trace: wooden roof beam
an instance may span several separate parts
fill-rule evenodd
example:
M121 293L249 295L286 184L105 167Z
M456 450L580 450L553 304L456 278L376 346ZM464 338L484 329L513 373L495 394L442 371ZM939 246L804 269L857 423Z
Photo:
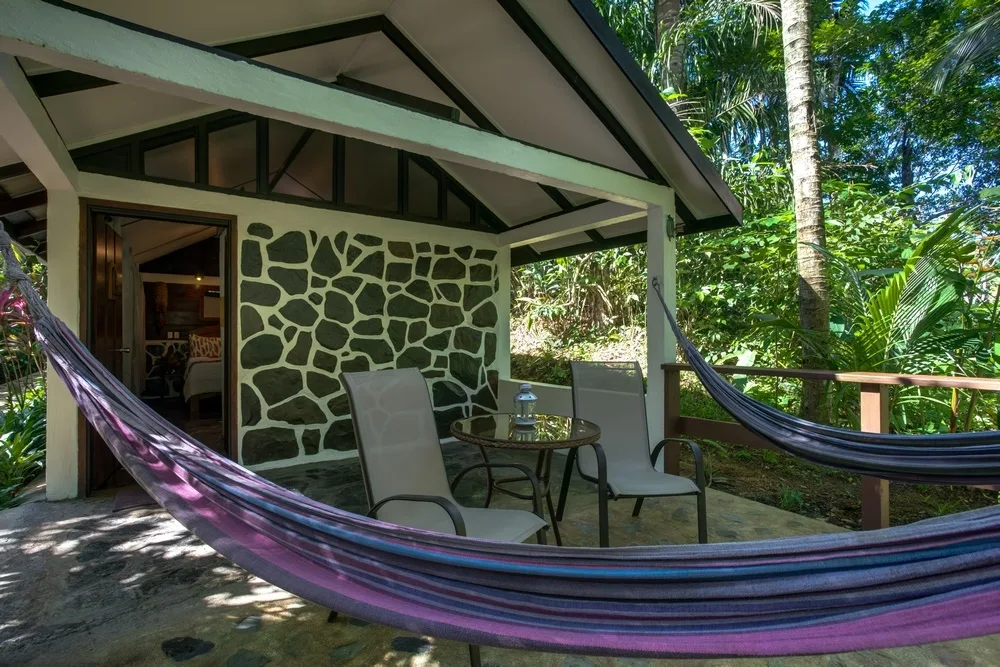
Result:
M531 244L575 233L593 231L599 228L645 216L645 210L613 202L602 202L598 204L583 206L563 213L550 216L545 219L518 226L501 233L498 238L500 244L515 247Z
M41 103L32 90L16 58L0 53L0 118L4 118L0 130L0 134L6 142L21 158L25 164L46 189L73 192L75 188L78 173L75 165L62 139ZM6 17L6 7L0 3L0 16Z
M39 191L0 201L0 216L4 216L45 205L47 201L47 192L44 190Z
M278 68L203 46L75 6L50 4L41 0L0 0L0 13L6 18L0 25L0 51L168 94L263 116L330 133L344 135L598 197L641 208L672 203L673 193L669 187L602 165L575 158L340 89Z
M257 58L369 34L380 31L386 20L382 14L353 20L219 45L214 48L247 58ZM114 81L69 70L60 70L32 75L28 78L38 97L42 98L87 90L117 84Z

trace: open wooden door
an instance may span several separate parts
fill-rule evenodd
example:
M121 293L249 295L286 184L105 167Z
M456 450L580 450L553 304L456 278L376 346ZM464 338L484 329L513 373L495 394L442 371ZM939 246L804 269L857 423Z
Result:
M90 348L95 357L119 379L123 379L124 367L124 355L130 351L123 339L123 308L122 297L123 275L122 259L123 239L104 219L104 215L96 214L92 221L90 313ZM87 493L128 483L132 480L121 467L101 437L93 427L88 427L87 460Z

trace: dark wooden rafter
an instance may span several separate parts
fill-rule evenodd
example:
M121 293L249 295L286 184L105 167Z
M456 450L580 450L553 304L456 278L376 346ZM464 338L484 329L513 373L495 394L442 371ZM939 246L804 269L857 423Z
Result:
M273 176L270 177L268 184L268 192L270 192L277 184L297 158L315 132L315 130L310 128L306 128L291 149L283 162Z
M258 194L269 194L271 190L269 178L270 152L270 123L268 118L257 118L256 123L256 181Z
M45 205L47 201L47 193L44 189L39 191L14 197L0 201L0 216L4 216Z
M666 180L657 167L641 148L594 90L580 75L569 61L522 6L518 0L496 0L520 29L532 42L538 50L571 87L617 141L646 177L655 182L666 184Z
M642 231L614 237L602 238L601 242L589 242L554 249L542 252L538 252L528 246L522 246L513 250L511 256L511 262L514 267L536 262L610 249L643 243L646 241L646 231Z
M265 37L228 43L213 47L219 51L246 58L255 58L368 34L381 32L463 112L479 127L502 135L498 127L433 64L385 15L379 15ZM457 110L451 107L346 77L339 77L334 85L436 116L458 121ZM58 71L34 75L28 78L39 97L44 97L81 91L114 84L113 82L70 71ZM573 204L556 188L545 185L539 186L563 211L572 210ZM201 163L196 171L202 184L207 176ZM588 232L596 240L601 237L597 232ZM198 138L205 138L203 130Z
M686 157L691 161L714 192L724 204L729 213L724 217L728 218L727 226L739 226L744 208L723 180L719 172L663 98L658 89L654 86L591 0L567 0L573 9L638 94L643 99ZM678 196L676 206L681 222L697 223Z
M592 87L588 84L525 9L520 4L519 0L496 0L515 23L570 86L615 139L647 178L658 183L670 185L668 181L649 157ZM678 195L675 199L675 205L678 217L687 224L697 223L695 217Z
M290 195L281 195L270 192L302 151L316 130L305 128L280 167L272 176L269 172L269 152L270 120L242 112L222 111L69 151L80 169L156 182L164 182L202 189L222 191L232 194L233 190L207 184L207 178L197 178L193 183L172 181L144 175L142 169L142 152L183 140L196 139L195 154L197 176L207 172L208 133L249 122L256 122L258 191L254 193L238 193L294 203L360 212L364 211L344 201L345 137L333 134L333 156L334 166L333 201L303 199ZM498 216L435 161L425 156L399 151L400 154L412 159L436 176L444 193L451 189L470 206L472 213L472 226L499 232L507 229ZM126 151L132 156L128 173L93 167L87 159L117 150ZM448 223L442 207L439 220L426 219L399 212L370 211L371 213L396 218L468 228L468 224ZM399 173L399 181L405 183L405 174ZM400 159L399 168L403 170L404 161Z
M493 212L466 188L449 174L441 165L431 158L417 154L407 153L407 157L412 160L423 169L437 178L439 185L439 214L442 218L447 219L447 192L450 188L454 192L469 205L472 211L473 223L479 222L497 232L504 231L508 229Z
M459 109L433 101L345 76L338 76L333 85L383 101L388 101L400 106L406 107L448 120L456 122L460 121L460 113Z
M12 226L17 241L22 241L46 232L47 228L47 222L45 218L42 218L18 224Z
M386 17L382 32L410 61L414 65L478 127L502 135L501 131L478 106L459 89L434 63ZM567 210L573 206L561 191L551 186L539 184L542 190L563 210Z
M246 58L255 58L379 32L383 34L456 105L457 109L342 76L332 85L431 115L458 121L460 111L482 129L502 135L500 129L383 14L318 27L220 45L213 48L223 54ZM496 0L560 75L564 78L650 180L669 184L662 174L614 115L517 0ZM28 78L40 98L115 84L109 81L69 71L59 71L34 75ZM207 135L222 123L232 125L256 119L246 114L222 112L203 117L191 131L190 122L175 124L169 128L186 125L196 141L196 171L198 184L207 186ZM446 218L447 188L451 187L473 202L473 220L500 231L507 229L492 212L467 191L439 164L430 159L441 182L440 216ZM525 245L513 251L519 258L532 257L530 261L628 244L643 233L608 239L595 230L587 230L591 243L539 253ZM163 145L174 140L163 127L117 140L119 146L129 145L129 172L134 176L142 173L141 155L159 141ZM681 199L676 197L679 234L693 233L731 226L739 221L731 214L698 221ZM267 195L277 180L268 178L268 119L257 119L257 195ZM343 138L335 137L335 203L343 204ZM561 210L555 215L578 209L557 187L538 185ZM30 173L22 163L0 167L0 180ZM593 33L595 20L574 0L570 1ZM112 150L114 141L101 143L101 149ZM656 107L657 116L668 126L662 111ZM605 47L609 48L601 34L594 33ZM297 154L293 149L284 171ZM89 147L81 150L88 155L96 152ZM674 136L677 129L670 124L668 131ZM619 57L609 51L620 67ZM543 217L523 224L532 224L549 216ZM717 177L711 184L718 191ZM401 150L400 165L406 164ZM401 174L401 190L406 174ZM687 154L690 147L681 143Z
M0 167L0 181L7 180L21 176L26 175L31 173L26 164L22 162L1 166Z

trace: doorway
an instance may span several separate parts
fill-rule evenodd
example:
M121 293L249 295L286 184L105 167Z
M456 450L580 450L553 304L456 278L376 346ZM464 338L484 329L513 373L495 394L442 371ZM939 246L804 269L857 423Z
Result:
M103 202L87 202L84 210L86 238L84 261L86 276L83 314L85 339L95 357L153 410L180 429L224 455L235 455L235 402L232 398L235 381L235 300L226 295L235 291L233 252L235 225L231 217ZM81 485L88 493L133 483L94 428L86 427L81 460Z

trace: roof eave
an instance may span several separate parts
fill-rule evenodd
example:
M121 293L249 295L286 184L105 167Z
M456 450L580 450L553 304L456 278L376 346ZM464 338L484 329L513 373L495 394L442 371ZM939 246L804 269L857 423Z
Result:
M723 225L716 222L709 229L742 224L743 207L724 181L715 166L676 116L607 22L594 6L592 0L567 0L574 10L656 116L669 134L704 178L713 191L729 212L729 216L718 216L735 222ZM717 220L710 217L703 222Z

